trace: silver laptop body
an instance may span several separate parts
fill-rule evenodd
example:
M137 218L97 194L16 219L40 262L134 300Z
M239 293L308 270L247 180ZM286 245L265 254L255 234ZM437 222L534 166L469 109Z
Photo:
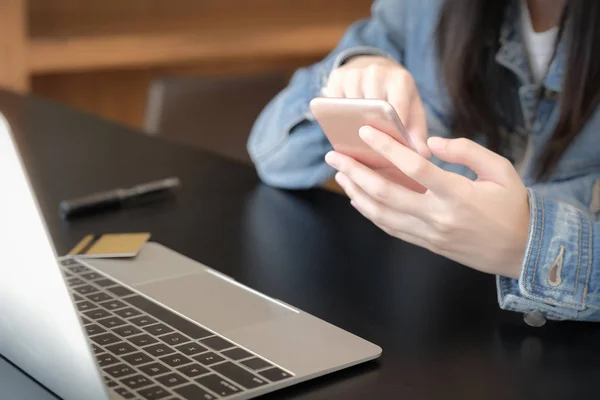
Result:
M13 136L5 119L0 115L0 186L3 192L0 196L0 247L2 254L0 265L0 353L54 393L66 400L95 400L132 398L199 399L209 400L222 397L237 399L250 398L379 357L381 348L302 311L257 292L212 269L156 243L149 242L135 259L98 259L86 261L56 256Z

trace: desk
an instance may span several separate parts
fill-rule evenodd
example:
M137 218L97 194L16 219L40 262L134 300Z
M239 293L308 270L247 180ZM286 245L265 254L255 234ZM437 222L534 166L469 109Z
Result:
M354 211L343 196L319 190L294 193L276 190L261 184L252 168L176 144L149 137L40 99L0 93L0 107L17 126L18 136L27 149L25 157L57 250L63 254L88 232L125 231L151 231L153 239L217 269L258 290L289 303L382 346L384 355L378 360L271 394L268 399L474 399L523 399L596 398L600 390L594 377L600 376L600 324L548 322L543 328L526 327L520 314L498 310L494 278L460 266L423 250L386 236ZM172 175L180 176L183 186L175 201L69 222L60 221L56 211L59 200L109 188L130 185ZM0 363L0 388L16 393L35 393L35 383L13 378L17 371Z

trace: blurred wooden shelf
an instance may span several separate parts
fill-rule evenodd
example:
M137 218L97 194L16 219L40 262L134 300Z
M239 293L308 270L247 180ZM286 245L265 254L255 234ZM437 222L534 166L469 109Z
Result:
M147 86L156 76L174 71L188 70L203 74L250 73L273 69L293 70L321 58L333 49L350 24L361 18L368 17L372 0L83 0L0 0L0 87L24 93L31 91L110 118L128 122L139 121Z
M253 30L244 35L228 32L213 33L199 32L129 34L64 38L36 38L31 41L27 55L26 64L31 73L49 73L88 70L103 68L122 68L152 66L194 62L254 57L258 58L265 57L271 58L297 56L313 56L323 54L334 47L347 25L338 25L271 28L267 27Z
M321 55L331 50L352 21L365 16L370 0L306 0L299 2L292 0L144 0L88 0L84 3L73 0L30 0L32 8L28 15L28 50L25 64L32 74L96 69L136 67L253 57L278 58Z

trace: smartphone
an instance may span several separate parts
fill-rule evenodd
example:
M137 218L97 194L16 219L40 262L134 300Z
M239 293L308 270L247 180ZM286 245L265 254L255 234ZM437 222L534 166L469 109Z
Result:
M389 161L384 157L374 150L361 139L358 133L361 126L370 126L384 132L403 145L413 150L415 149L404 125L391 104L384 100L374 99L357 99L316 97L310 103L310 108L313 115L321 127L336 152L349 156L368 167L376 171L386 178L419 192L424 192L425 188L411 180Z
M393 107L386 100L369 99L324 98L319 97L313 99L310 103L311 112L317 120L334 149L340 153L347 155L370 167L375 168L389 167L391 163L365 143L358 135L359 129L363 126L370 126L387 134L402 144L412 149L412 144L405 127Z

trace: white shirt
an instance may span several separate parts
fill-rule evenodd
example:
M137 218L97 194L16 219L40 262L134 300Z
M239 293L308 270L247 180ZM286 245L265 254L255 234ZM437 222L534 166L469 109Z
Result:
M544 78L554 51L555 42L558 32L558 27L554 27L544 32L535 32L532 25L531 18L526 0L521 0L521 23L524 43L529 55L530 66L535 82L538 83Z

